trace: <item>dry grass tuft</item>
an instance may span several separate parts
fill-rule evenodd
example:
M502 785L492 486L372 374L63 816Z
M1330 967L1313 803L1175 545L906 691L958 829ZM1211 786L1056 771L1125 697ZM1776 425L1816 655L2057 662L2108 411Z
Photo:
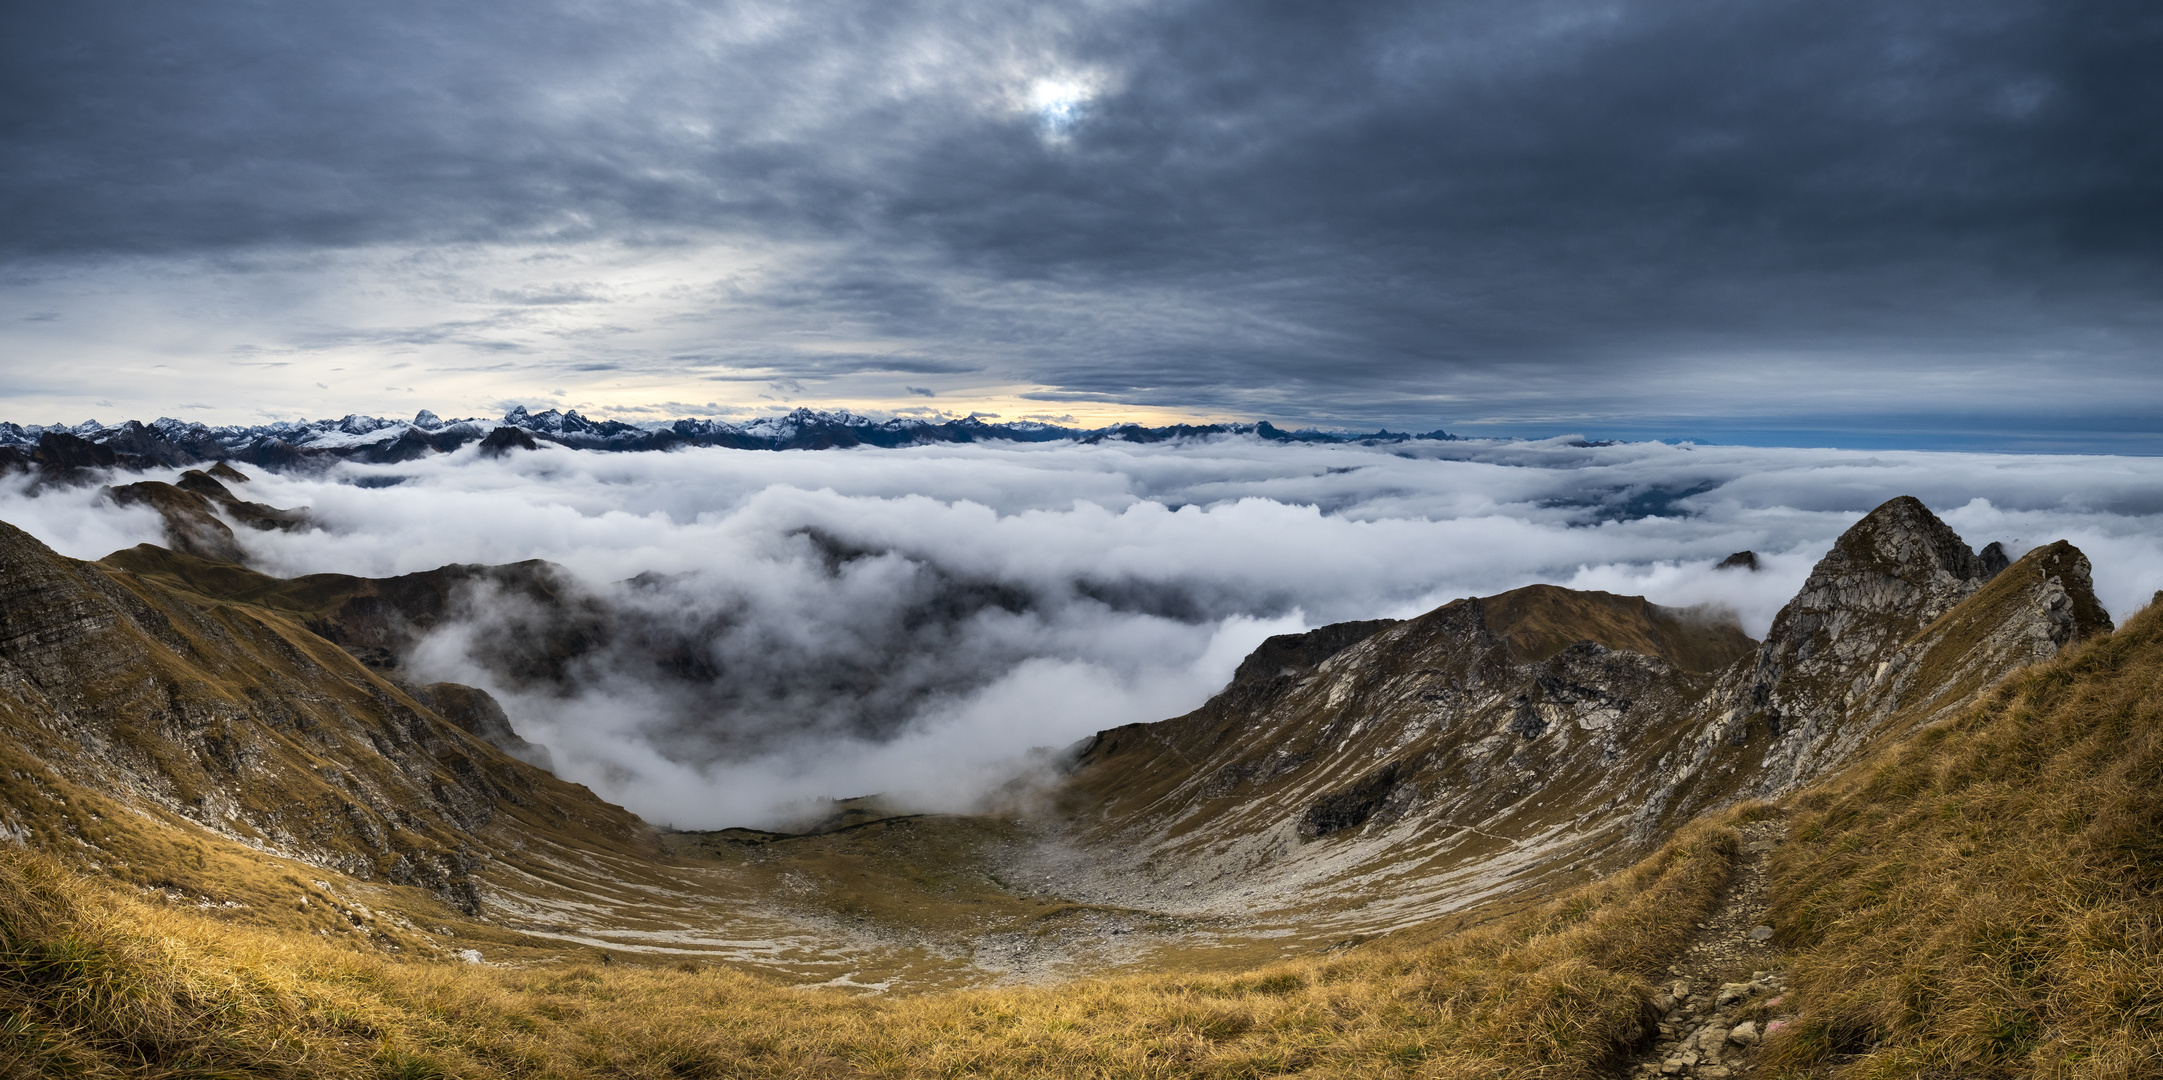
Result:
M313 1058L305 1044L275 1034L297 1029L310 1003L301 975L257 952L248 963L235 963L229 948L235 936L204 920L180 917L96 890L51 860L14 854L0 871L0 1068L7 1076L305 1076ZM264 943L250 939L251 952Z
M2163 1075L2163 613L2151 608L2112 635L2016 675L1979 705L1800 799L1791 841L1775 856L1770 883L1772 922L1793 949L1803 1020L1768 1041L1766 1060L1794 1075L1882 1078L1935 1076L2128 1078Z
M31 853L0 854L0 1066L6 1076L435 1078L586 1077L1264 1077L1296 1072L1317 1077L1598 1076L1641 1034L1647 975L1664 966L1717 898L1733 866L1735 833L1699 825L1635 868L1509 919L1429 942L1375 943L1342 955L1229 976L1154 976L1090 981L1066 986L875 998L786 989L733 971L554 966L512 970L390 959L135 902Z

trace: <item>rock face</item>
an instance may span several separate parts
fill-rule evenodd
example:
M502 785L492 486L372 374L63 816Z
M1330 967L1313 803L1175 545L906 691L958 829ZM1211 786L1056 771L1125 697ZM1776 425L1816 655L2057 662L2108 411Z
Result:
M1848 760L1899 713L1924 723L1960 708L2017 667L2048 658L2084 636L2113 629L2110 619L2094 596L2088 559L2064 540L2032 550L2017 563L1996 570L1915 499L1902 497L1879 507L1842 536L1779 615L1753 660L1727 673L1703 710L1708 717L1676 756L1682 764L1647 797L1636 817L1637 831L1649 836L1658 822L1689 815L1720 799L1775 796L1808 783Z
M1978 555L1985 577L1993 577L2011 565L2011 560L2001 542L1993 541L1980 551Z
M1297 907L1354 910L1374 926L1414 918L1421 904L1454 907L1499 890L1512 874L1561 872L1569 861L1636 850L1713 805L1788 791L1833 769L1887 727L1927 723L1967 703L2012 670L2111 626L2093 595L2086 558L2060 541L2006 566L1976 553L1916 499L1897 498L1876 509L1841 536L1759 644L1705 613L1671 611L1638 599L1540 586L1451 604L1407 622L1336 626L1265 642L1221 695L1186 717L1104 731L1080 748L1059 802L1084 847L1120 855L1068 869L1092 898L1204 912Z
M479 901L470 876L478 861L544 836L570 836L632 849L652 843L642 822L580 789L499 752L487 741L485 706L449 687L433 687L427 697L485 730L477 735L304 627L293 614L263 603L213 600L165 575L62 558L17 529L0 523L0 754L8 831L29 836L82 827L53 808L100 800L155 817L160 814L354 875L429 888L471 911ZM241 582L262 577L237 567L165 553L165 558Z
M1789 728L1822 720L1831 708L1843 708L1857 674L1873 670L1915 633L1980 588L1987 579L1984 564L1955 533L1913 498L1903 497L1884 504L1846 532L1812 571L1799 594L1779 613L1748 677L1735 689L1736 707L1751 710L1741 723L1762 723L1777 736L1785 720Z

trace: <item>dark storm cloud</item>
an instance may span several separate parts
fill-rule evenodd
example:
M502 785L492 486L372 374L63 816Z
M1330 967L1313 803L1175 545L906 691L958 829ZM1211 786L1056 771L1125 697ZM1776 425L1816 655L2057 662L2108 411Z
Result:
M1563 400L1601 370L1685 358L1846 357L1839 374L1935 364L1996 370L2049 358L2138 375L2158 346L2163 225L2163 13L2150 3L1975 0L1709 2L1197 3L1067 6L927 3L678 4L12 4L0 37L0 245L21 257L549 238L666 245L704 234L824 243L833 254L754 299L767 308L937 344L940 358L796 357L793 370L971 371L996 354L1057 395L1311 417L1416 415L1465 417L1463 402ZM589 297L576 286L503 298L524 307L579 305ZM1000 306L968 299L982 282L1028 289ZM2043 407L2073 416L2095 405L2077 394Z

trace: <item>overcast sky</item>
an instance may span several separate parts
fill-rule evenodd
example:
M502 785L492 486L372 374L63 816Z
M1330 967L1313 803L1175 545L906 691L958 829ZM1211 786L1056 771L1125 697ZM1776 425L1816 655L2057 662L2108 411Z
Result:
M1884 446L2163 451L2163 7L2139 0L1473 0L1421 3L841 0L729 3L600 1L70 3L0 6L0 418L33 423L174 416L215 422L556 405L627 418L748 416L793 405L1103 420L1254 419L1327 426Z

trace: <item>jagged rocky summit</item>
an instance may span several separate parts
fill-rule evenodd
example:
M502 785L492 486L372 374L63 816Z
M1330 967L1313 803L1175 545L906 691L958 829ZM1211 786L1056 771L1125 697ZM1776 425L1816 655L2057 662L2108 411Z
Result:
M1058 799L1086 847L1111 858L1073 867L1087 899L1209 914L1307 907L1365 926L1401 925L1523 885L1520 875L1568 876L1580 866L1636 853L1708 809L1745 799L1778 797L1854 760L1871 740L1943 719L2013 671L2113 626L2093 594L2087 558L2061 540L2008 563L1997 544L1978 554L1916 499L1901 497L1880 506L1842 535L1759 643L1711 612L1666 610L1641 599L1539 586L1451 603L1412 620L1343 624L1265 642L1223 692L1186 717L1107 730L1082 744Z
M1454 438L1445 432L1351 434L1310 430L1288 431L1268 423L1149 426L1127 424L1088 430L1027 421L994 423L975 417L934 421L906 417L880 420L851 413L804 409L742 423L705 419L685 419L641 424L589 419L574 411L530 412L520 405L497 420L470 418L447 421L424 409L409 421L348 414L344 419L217 427L171 419L106 425L94 420L71 426L0 423L0 469L70 470L172 468L226 460L280 469L347 460L375 463L403 462L481 442L484 452L502 453L547 443L592 450L641 451L697 446L763 450L893 447L933 443L1081 441L1149 443L1216 435L1246 435L1277 442L1380 443Z

